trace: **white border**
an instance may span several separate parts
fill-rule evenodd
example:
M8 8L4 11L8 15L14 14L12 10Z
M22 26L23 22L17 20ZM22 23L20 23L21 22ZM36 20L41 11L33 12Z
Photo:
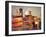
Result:
M43 11L44 13L43 9L43 5L41 4L31 4L19 3L9 3L9 35L14 34L21 34L32 33L42 33L44 31L44 27L43 20L44 22L43 18L44 16ZM11 21L11 17L12 19L11 14L11 7L12 5L19 6L30 6L41 7L41 19L42 17L41 22L41 30L34 30L22 31L12 31L12 27L11 24L12 26Z

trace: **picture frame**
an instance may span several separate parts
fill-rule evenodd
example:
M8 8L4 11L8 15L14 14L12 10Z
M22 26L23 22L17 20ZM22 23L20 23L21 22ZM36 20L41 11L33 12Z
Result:
M22 1L5 1L5 34L6 36L18 36L18 35L34 35L34 34L45 34L45 3L37 3L37 2L22 2ZM22 19L23 20L23 17L25 19L24 17L26 16L24 15L24 11L27 12L25 11L27 9L27 11L31 9L32 15L35 17L35 16L40 16L40 20L41 20L40 22L42 23L40 24L40 28L33 29L32 27L34 26L31 25L31 29L30 28L27 29L27 28L25 28L27 26L23 27L23 29L20 28L19 30L19 27L17 28L18 25L20 24L21 26L22 24L19 23L19 24L17 23L17 26L16 23L15 24L12 24L13 22L10 21L14 20L14 18L11 18L14 17L15 14L15 19L17 19L15 21L18 20L18 17L16 17L17 16L20 15L19 13L18 14L16 14L16 11L18 11L16 9L19 9L20 8L20 13L21 13L21 16L19 17L19 19ZM24 20L24 22L23 25L26 25ZM36 12L33 14L33 11ZM30 15L30 13L29 14L27 13L28 15ZM15 26L15 29L14 29L14 26ZM26 18L28 20L27 17ZM11 27L12 25L13 27ZM23 12L22 12L23 9ZM15 25L13 26L13 25ZM29 11L30 12L30 11ZM35 15L35 16L34 15ZM27 27L28 27L28 26Z

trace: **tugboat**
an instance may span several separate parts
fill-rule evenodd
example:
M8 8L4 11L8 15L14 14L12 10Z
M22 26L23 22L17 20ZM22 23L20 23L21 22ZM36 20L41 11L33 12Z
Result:
M31 14L32 11L29 11L25 13L25 17L24 17L24 26L26 25L28 30L32 30L33 27L33 24L32 24L33 23L33 18ZM25 27L24 27L25 28ZM26 29L25 30L26 30Z
M12 22L12 27L13 29L11 30L22 30L22 29L18 27L21 27L23 24L23 20L22 16L23 10L21 7L19 10L16 10L16 14L14 15L17 15L13 17Z

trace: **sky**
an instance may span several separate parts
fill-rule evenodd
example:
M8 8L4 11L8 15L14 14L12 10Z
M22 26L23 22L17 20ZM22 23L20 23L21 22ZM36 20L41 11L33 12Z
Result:
M35 7L31 6L33 7L29 6L14 6L13 4L12 9L12 15L15 15L16 13L16 9L22 8L23 10L23 14L28 12L29 10L32 11L32 13L31 11L32 16L39 16L40 18L41 14L41 7Z

